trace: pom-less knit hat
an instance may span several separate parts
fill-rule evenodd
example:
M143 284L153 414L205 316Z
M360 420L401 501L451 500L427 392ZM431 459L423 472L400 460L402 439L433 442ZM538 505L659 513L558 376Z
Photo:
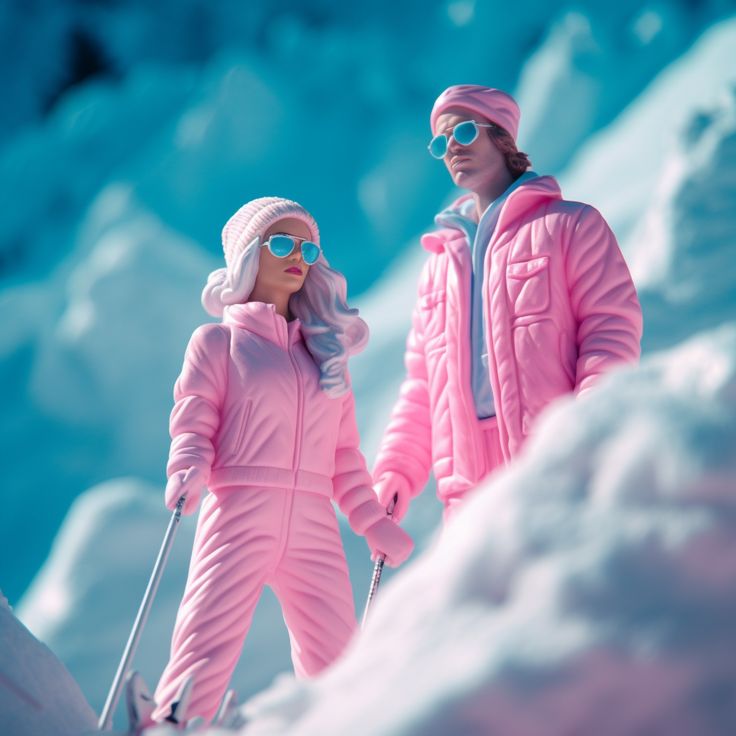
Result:
M518 132L520 113L518 105L510 95L500 90L478 85L456 85L448 88L438 97L434 104L430 118L432 133L436 134L436 125L438 117L450 108L463 108L479 115L496 124L505 130L516 140Z
M237 256L257 236L262 237L271 225L280 220L287 218L293 218L304 222L309 229L311 240L319 245L319 232L317 224L309 212L296 202L287 199L276 197L263 197L252 200L241 207L227 222L222 231L222 242L226 262L229 266Z

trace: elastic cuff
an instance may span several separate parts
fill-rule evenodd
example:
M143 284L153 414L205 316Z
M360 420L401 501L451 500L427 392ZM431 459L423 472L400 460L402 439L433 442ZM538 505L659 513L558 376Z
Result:
M354 532L359 535L363 535L366 529L381 518L386 518L386 509L375 499L370 499L357 507L352 511L348 518L349 523Z

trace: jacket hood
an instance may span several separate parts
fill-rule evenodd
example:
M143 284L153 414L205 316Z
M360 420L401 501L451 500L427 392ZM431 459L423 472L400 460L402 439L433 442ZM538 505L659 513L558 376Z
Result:
M284 348L302 338L300 319L295 319L289 322L277 312L273 304L255 301L225 306L222 323L245 329Z
M521 184L509 194L500 211L496 229L501 230L530 210L549 200L561 199L562 195L559 185L554 177L546 175L544 176L534 176ZM435 223L441 228L422 236L421 241L423 247L430 252L441 252L444 248L447 240L463 235L465 230L461 224L463 220L476 222L475 205L473 194L464 194L455 200L446 208L436 215Z

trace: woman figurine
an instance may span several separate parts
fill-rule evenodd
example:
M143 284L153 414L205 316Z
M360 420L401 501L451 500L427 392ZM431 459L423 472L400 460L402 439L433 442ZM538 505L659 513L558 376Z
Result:
M283 198L265 197L248 202L229 219L222 233L226 267L211 273L201 299L206 310L223 321L199 327L192 335L174 391L166 504L171 510L185 494L184 514L196 510L205 485L209 490L202 503L184 596L178 611L169 660L156 691L156 721L167 717L183 682L194 677L187 715L211 721L227 688L264 585L269 584L279 599L290 637L292 660L297 678L314 676L339 657L357 626L347 564L332 502L333 497L355 532L365 536L374 558L385 553L387 565L400 565L412 551L413 541L390 519L377 499L361 452L347 367L348 358L365 347L369 330L356 311L347 307L345 278L330 267L321 252L317 223L301 205Z

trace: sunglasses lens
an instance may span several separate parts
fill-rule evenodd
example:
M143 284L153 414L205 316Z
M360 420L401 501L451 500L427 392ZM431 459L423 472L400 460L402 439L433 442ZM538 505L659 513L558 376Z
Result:
M282 235L275 235L270 238L268 245L270 251L275 256L281 258L287 257L293 250L295 245L294 240L290 237Z
M478 129L473 121L467 121L457 124L452 132L455 139L460 145L467 146L474 142L478 135Z
M304 262L309 265L313 265L318 260L320 253L320 247L316 244L310 241L303 241L301 245L301 251Z
M447 137L443 134L434 137L431 141L428 147L430 154L437 159L442 159L445 155L447 151L448 145Z

